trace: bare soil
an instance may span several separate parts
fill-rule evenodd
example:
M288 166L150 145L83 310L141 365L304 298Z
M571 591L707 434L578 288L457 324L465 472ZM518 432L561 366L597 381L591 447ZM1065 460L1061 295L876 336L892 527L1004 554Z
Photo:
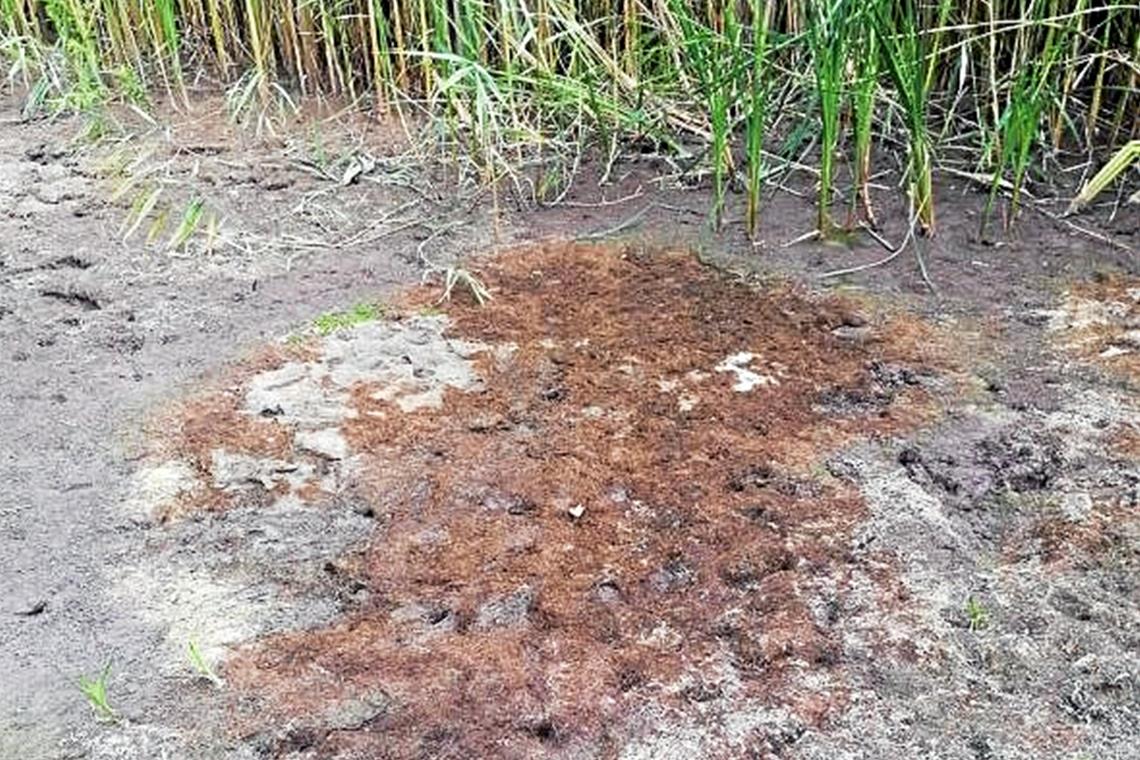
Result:
M941 234L922 248L938 292L927 292L910 257L837 281L817 274L880 256L873 243L781 245L810 227L811 199L779 192L769 204L760 247L732 226L716 238L703 232L703 192L648 188L654 168L643 158L602 191L583 179L560 207L492 215L488 204L407 182L393 162L350 186L316 176L288 159L290 144L248 144L192 118L149 145L183 192L201 193L224 214L242 244L184 257L118 235L126 201L112 202L97 150L68 147L71 123L17 123L12 102L0 115L0 327L4 349L0 410L6 487L0 497L0 673L0 758L747 757L1128 758L1140 733L1140 278L1128 246L1137 244L1136 208L1102 208L1074 222L1116 241L1114 246L1028 210L1014 238L997 247L972 239L983 198L971 188L940 187ZM445 264L461 256L495 297L480 307L461 285L442 303L439 285L418 285L424 259ZM117 723L97 724L74 683L109 661ZM321 336L308 327L316 315L364 301L386 304L382 318ZM217 667L223 686L197 678L185 652L193 641ZM901 199L882 191L880 217L904 219ZM571 237L617 228L619 240L576 244ZM386 135L351 135L384 156Z

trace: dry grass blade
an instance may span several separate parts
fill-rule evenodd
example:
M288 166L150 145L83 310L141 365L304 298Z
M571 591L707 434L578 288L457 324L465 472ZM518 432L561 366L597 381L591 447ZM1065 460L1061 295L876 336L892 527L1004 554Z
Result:
M1075 213L1089 204L1105 189L1125 173L1132 164L1140 160L1140 140L1132 140L1117 152L1095 175L1086 182L1079 193L1071 202L1066 213L1071 214Z
M475 300L478 305L482 306L492 300L492 295L484 283L468 270L462 267L448 267L443 273L443 292L437 303L441 303L451 300L454 291L457 286L466 289Z

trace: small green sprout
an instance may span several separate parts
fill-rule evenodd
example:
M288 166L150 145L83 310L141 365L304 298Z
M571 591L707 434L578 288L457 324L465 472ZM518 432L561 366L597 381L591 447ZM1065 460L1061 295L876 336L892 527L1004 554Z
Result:
M175 250L182 248L197 229L202 220L205 204L202 198L193 198L183 211L178 225L168 242L168 249Z
M78 687L92 708L98 720L106 722L113 722L118 719L116 712L110 705L108 700L107 687L112 665L108 662L96 677L81 675L78 679Z
M192 639L187 642L187 656L192 667L198 676L203 679L208 681L219 688L223 685L223 681L214 668L207 660L195 640Z
M989 623L989 614L985 607L976 599L971 595L967 600L965 606L966 615L969 622L969 627L971 631L977 631L987 627Z

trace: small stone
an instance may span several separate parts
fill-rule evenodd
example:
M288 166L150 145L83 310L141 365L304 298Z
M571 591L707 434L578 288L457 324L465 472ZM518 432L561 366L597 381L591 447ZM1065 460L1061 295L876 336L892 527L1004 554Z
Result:
M1083 673L1088 674L1095 672L1098 668L1099 664L1099 656L1093 653L1088 653L1071 664L1073 670Z
M1065 494L1061 500L1061 510L1066 520L1072 523L1081 523L1087 521L1093 509L1093 503L1090 495L1084 491Z
M524 515L532 513L536 510L536 504L520 494L491 491L484 495L482 502L483 507L491 511L505 511L511 515Z
M663 593L690 586L696 580L695 575L690 567L679 559L675 558L653 572L649 577L649 582L654 590Z
M332 427L314 430L301 430L296 433L295 440L298 448L318 455L327 459L336 461L345 459L348 455L348 445L339 428Z
M1041 327L1048 325L1055 320L1060 319L1063 313L1057 310L1038 309L1021 312L1017 315L1017 319L1028 326Z
M571 517L576 520L581 518L585 514L586 508L581 504L575 504L568 509L568 512Z
M1133 329L1126 332L1114 341L1118 345L1140 350L1140 329Z
M429 612L429 608L423 604L412 602L394 608L389 614L389 618L393 623L400 624L414 623L425 619Z
M504 627L522 624L533 610L537 599L537 593L528 585L523 585L510 594L492 599L481 606L476 616L476 626L480 628Z
M858 326L842 325L830 331L837 338L844 341L856 344L862 344L868 342L872 336L872 329L868 326Z
M433 526L420 531L412 536L412 540L417 546L427 548L439 546L444 544L450 540L450 535L446 528L439 526Z
M621 601L621 592L616 582L609 580L603 580L595 585L593 589L593 596L595 600L603 604L614 604Z
M653 629L639 636L638 643L643 645L666 650L676 650L683 644L684 638L680 633L670 626L668 622L660 620Z
M467 426L469 431L482 433L505 427L506 421L503 415L495 413L485 413L478 415L468 422Z
M378 690L360 697L344 701L329 708L324 714L323 727L331 730L348 731L359 730L371 722L382 716L390 709L391 699L384 691Z

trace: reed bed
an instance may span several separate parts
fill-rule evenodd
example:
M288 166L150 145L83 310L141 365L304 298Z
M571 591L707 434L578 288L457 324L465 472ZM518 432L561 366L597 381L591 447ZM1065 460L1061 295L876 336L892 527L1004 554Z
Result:
M811 162L819 178L819 235L875 220L870 183L875 152L889 152L900 159L915 221L929 235L936 230L931 175L949 163L990 185L987 221L1000 204L1006 225L1015 217L1025 183L1063 155L1115 156L1126 174L1140 130L1140 5L1112 0L778 0L354 0L0 0L0 47L10 82L26 90L27 112L95 109L117 100L143 108L157 96L183 103L205 89L224 91L234 118L261 121L311 99L345 101L380 115L423 114L493 182L530 163L572 172L587 151L606 161L630 145L672 156L713 187L713 223L723 223L727 191L737 187L747 194L746 225L754 233L761 225L764 180L781 164ZM835 222L837 168L845 168L849 189L846 225ZM536 196L557 198L565 179L535 182Z

